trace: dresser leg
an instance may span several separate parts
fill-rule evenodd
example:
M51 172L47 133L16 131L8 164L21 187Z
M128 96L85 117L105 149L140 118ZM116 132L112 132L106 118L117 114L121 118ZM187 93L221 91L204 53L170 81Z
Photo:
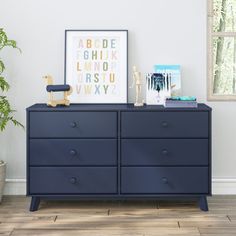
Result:
M30 211L37 211L40 203L40 197L33 197L31 198Z
M208 211L208 205L206 196L201 196L199 199L199 208L203 211Z

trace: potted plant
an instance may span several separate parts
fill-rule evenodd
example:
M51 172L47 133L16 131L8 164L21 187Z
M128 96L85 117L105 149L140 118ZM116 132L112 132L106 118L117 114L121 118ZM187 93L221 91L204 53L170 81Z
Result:
M19 126L23 127L23 125L15 119L14 120L13 113L16 111L11 108L11 106L6 95L6 91L8 91L10 87L3 75L3 74L5 67L3 62L0 57L0 132L4 131L6 127L9 122L13 123L15 126ZM4 49L6 47L11 47L20 50L17 46L17 42L13 40L9 40L4 30L0 28L0 51ZM6 168L6 164L5 162L1 160L1 155L0 158L0 201L1 203L5 182Z

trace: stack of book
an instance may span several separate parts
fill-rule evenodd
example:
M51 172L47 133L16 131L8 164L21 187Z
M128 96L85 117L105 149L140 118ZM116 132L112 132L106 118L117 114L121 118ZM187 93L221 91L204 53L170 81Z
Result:
M197 106L198 106L196 97L184 96L177 96L179 97L174 97L166 98L164 105L165 107L170 108L197 108Z

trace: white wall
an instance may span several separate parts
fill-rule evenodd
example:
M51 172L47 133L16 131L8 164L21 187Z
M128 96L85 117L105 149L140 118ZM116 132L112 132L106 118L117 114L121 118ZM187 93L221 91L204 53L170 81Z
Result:
M206 19L207 15L206 0L142 0L136 1L118 0L114 1L108 0L91 1L73 0L40 0L36 1L28 0L0 0L0 26L6 30L10 37L16 40L24 53L20 54L16 51L6 50L1 56L6 62L8 79L12 87L9 96L13 107L17 109L16 117L25 124L25 108L34 103L46 101L45 85L41 77L48 73L52 74L58 83L63 82L64 43L64 29L129 29L129 66L136 64L143 73L151 72L154 64L181 64L183 72L182 77L184 95L195 95L200 102L206 102ZM235 153L236 115L236 102L207 102L213 109L213 175L216 181L236 183L236 157ZM20 129L16 129L11 126L0 136L0 157L8 162L7 179L25 179L25 132ZM133 101L133 92L130 90L129 101Z

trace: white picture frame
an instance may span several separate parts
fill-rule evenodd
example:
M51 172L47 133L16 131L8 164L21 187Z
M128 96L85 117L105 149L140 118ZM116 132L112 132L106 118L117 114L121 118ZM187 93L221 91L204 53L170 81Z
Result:
M128 30L65 30L65 83L73 87L73 93L69 97L71 103L99 103L103 104L112 103L120 103L122 104L127 103L128 91L127 80L128 82Z

